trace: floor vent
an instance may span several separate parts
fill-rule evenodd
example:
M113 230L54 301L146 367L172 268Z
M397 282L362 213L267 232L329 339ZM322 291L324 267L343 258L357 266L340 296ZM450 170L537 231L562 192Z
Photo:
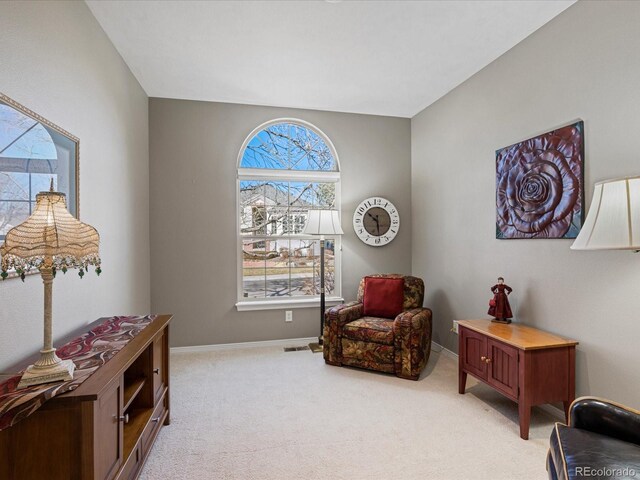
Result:
M296 347L284 347L284 352L300 351L309 350L309 347L307 346L298 346Z

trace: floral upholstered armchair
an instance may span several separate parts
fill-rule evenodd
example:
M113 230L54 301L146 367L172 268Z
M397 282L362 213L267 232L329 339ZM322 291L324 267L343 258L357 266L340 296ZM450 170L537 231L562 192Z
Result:
M377 274L362 278L359 285L357 301L332 307L325 312L324 341L324 359L327 364L339 366L345 365L392 373L401 378L416 380L426 365L430 354L432 329L432 313L430 309L422 307L424 296L424 283L420 278L395 274Z

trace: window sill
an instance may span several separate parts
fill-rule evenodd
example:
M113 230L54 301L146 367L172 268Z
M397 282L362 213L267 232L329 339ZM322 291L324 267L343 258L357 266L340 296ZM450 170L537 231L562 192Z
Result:
M320 300L317 296L313 298L290 299L266 300L244 301L237 302L235 305L238 311L249 311L266 310L283 309L306 308L320 308ZM332 306L344 303L344 299L340 297L327 297L325 303L326 306Z

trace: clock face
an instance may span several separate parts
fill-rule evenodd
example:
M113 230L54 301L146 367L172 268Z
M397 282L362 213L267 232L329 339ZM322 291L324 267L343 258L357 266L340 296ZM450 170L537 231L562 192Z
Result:
M359 238L365 243L372 246L382 246L387 244L393 240L397 234L399 229L400 223L399 213L393 204L385 198L379 197L371 197L359 204L354 213L353 220L354 229Z

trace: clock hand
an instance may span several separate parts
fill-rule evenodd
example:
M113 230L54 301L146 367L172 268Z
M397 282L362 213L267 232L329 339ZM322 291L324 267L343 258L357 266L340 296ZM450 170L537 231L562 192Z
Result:
M367 212L367 216L368 215L377 222L378 222L377 216L374 217L370 212Z

